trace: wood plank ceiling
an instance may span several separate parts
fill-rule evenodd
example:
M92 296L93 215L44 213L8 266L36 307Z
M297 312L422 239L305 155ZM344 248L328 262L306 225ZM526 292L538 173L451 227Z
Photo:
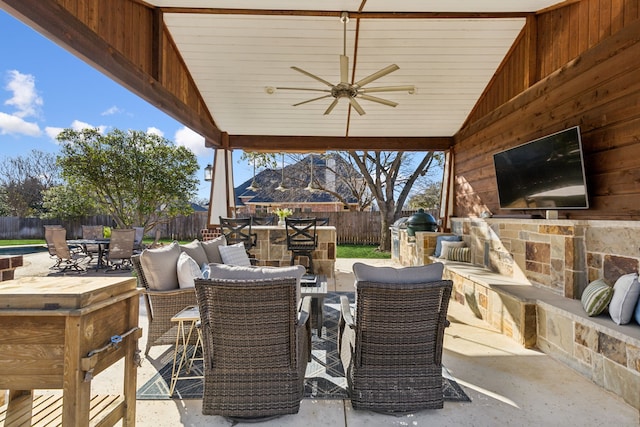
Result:
M437 0L340 0L318 1L276 0L146 0L162 12L163 22L176 45L219 129L235 138L236 143L244 138L248 145L256 143L252 136L293 137L308 136L336 138L353 137L451 137L458 131L524 26L526 16L559 2L555 0L463 0L442 2ZM416 92L398 91L371 94L398 103L395 107L359 99L366 114L360 115L342 98L330 114L323 114L333 99L327 98L297 106L292 105L325 94L321 92L276 89L280 87L327 89L326 85L290 68L296 66L336 85L340 80L340 57L345 46L340 11L349 11L350 19L346 26L346 54L349 58L349 81L353 83L391 64L397 64L399 69L367 85L368 87L414 85Z

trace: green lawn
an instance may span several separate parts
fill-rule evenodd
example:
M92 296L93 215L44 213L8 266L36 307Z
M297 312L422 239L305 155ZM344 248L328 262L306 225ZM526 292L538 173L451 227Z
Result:
M46 243L45 240L34 239L28 240L30 239L26 239L24 240L0 240L0 246L6 246L27 245L37 245L41 244L43 245Z
M392 255L388 252L382 252L377 250L377 246L363 245L338 245L337 250L337 258L348 258L383 259L390 259Z

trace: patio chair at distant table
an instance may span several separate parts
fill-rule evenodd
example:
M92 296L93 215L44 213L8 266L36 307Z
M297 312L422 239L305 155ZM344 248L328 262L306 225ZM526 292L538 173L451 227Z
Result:
M72 250L66 240L66 228L51 228L49 232L58 262L55 267L56 268L63 272L69 269L77 271L86 271L85 263L89 260L87 254L80 250Z
M107 264L112 270L116 270L126 268L130 268L134 245L135 233L135 229L113 229L111 232L111 237L109 243L109 247L106 256Z

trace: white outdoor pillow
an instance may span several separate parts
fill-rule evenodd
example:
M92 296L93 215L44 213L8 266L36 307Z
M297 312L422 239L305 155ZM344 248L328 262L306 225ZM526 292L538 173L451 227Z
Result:
M436 245L434 253L434 257L438 257L438 259L441 255L442 249L442 242L445 241L460 241L462 240L461 236L457 235L440 235L436 237Z
M440 263L434 263L423 266L411 266L398 268L373 266L358 262L353 264L353 270L356 281L366 281L371 282L399 284L423 283L442 280L444 264Z
M224 236L220 236L214 239L201 242L201 245L205 252L207 257L208 263L221 263L223 262L220 255L219 247L226 245L226 240Z
M459 248L466 247L466 243L463 241L443 241L441 245L441 253L439 257L441 259L448 259L448 253L450 248Z
M181 252L178 242L174 241L169 245L160 248L146 249L140 254L140 262L150 289L159 291L168 290L174 290L179 288L177 276L177 261Z
M179 257L177 263L177 275L180 289L187 288L191 288L195 286L194 279L203 277L202 273L195 260L186 253L182 252Z
M208 258L206 253L200 241L196 239L190 243L184 245L180 245L181 250L192 258L198 265L202 265L208 263Z
M237 243L237 244L225 246L220 246L218 247L220 254L221 259L224 264L234 265L239 266L251 266L251 264L243 243Z
M254 280L293 277L296 279L296 291L297 301L300 301L300 283L302 276L306 273L306 269L303 265L299 265L280 267L255 267L237 266L222 264L209 264L209 278L244 280Z
M609 305L609 312L612 319L615 323L620 325L627 324L631 321L633 314L635 308L640 295L640 285L637 272L621 276L614 285L614 291L613 296Z

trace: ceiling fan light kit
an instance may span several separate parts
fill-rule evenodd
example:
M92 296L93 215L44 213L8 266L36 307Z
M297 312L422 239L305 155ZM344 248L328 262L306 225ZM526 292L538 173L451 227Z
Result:
M373 87L365 88L364 86L389 74L399 69L398 65L392 64L354 83L348 83L349 63L349 59L346 53L346 26L349 21L349 17L347 12L342 12L340 20L343 25L343 53L340 57L340 83L334 84L314 74L295 66L290 68L313 79L329 87L329 89L301 88L293 87L275 87L276 90L311 91L320 92L325 92L325 95L317 97L304 101L293 104L293 106L298 106L328 98L333 97L334 99L325 111L323 115L329 115L336 106L341 98L346 98L359 115L364 115L365 111L355 98L373 102L392 107L396 107L399 103L367 94L378 92L407 92L411 94L415 93L415 85ZM267 93L274 93L267 90Z

